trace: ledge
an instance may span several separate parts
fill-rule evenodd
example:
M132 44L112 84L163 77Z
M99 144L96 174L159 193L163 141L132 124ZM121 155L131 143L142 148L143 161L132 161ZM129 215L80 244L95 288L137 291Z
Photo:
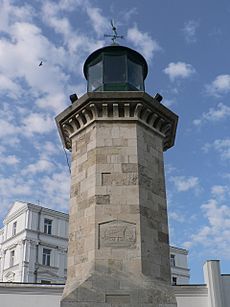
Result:
M89 125L95 121L111 121L115 122L130 121L137 121L151 129L161 133L164 140L164 150L166 150L174 145L178 116L145 92L96 92L92 93L88 92L56 117L56 121L63 144L67 149L71 150L71 138Z
M64 285L52 284L51 285L26 283L16 283L4 282L0 282L0 294L10 294L10 295L14 294L18 294L47 295L52 295L57 294L62 295L64 289Z
M175 292L176 297L181 297L202 296L207 297L208 295L208 290L207 286L202 284L203 285L190 284L192 285L177 285L173 286L174 294Z

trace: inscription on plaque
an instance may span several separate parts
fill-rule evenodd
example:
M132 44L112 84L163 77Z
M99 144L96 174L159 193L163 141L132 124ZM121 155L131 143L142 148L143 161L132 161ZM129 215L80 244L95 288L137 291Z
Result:
M120 248L125 247L131 248L135 247L136 239L136 226L135 224L123 221L115 220L117 221L112 221L100 224L99 225L99 247L116 247Z

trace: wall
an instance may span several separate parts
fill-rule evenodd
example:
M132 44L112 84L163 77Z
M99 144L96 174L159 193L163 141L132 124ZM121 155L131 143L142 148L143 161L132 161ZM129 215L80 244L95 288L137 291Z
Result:
M178 306L176 307L210 307L208 304L208 288L204 285L191 285L181 286L177 285L179 286L174 286L174 291L175 293Z
M222 282L223 286L223 291L225 306L230 306L230 276L229 274L227 275L221 275Z
M56 286L52 285L39 285L11 284L7 283L3 284L0 283L0 307L10 307L14 306L21 307L48 307L60 307L60 301L64 287L60 285ZM174 286L177 302L177 307L209 307L207 302L208 292L207 288L204 286Z
M0 284L0 307L10 307L14 306L21 307L48 307L46 306L53 307L60 307L60 301L63 290L63 286L52 286L38 285L12 284L6 283L4 284Z

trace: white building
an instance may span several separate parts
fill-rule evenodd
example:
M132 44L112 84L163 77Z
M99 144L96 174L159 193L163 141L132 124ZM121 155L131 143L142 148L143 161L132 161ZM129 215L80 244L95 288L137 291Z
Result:
M60 212L29 203L19 202L14 203L4 220L4 226L0 231L0 282L18 282L41 283L65 283L66 276L68 236L68 214ZM170 247L170 252L172 279L172 284L189 284L189 272L187 260L188 253L186 250L174 247Z
M56 211L29 203L19 202L15 202L9 211L4 221L4 226L0 233L0 281L4 282L8 282L12 281L16 282L45 283L65 283L66 273L66 259L68 236L68 215L64 213Z
M170 258L171 272L171 276L172 284L175 285L179 285L177 284L184 285L189 284L190 275L190 271L188 267L188 251L185 249L180 248L172 246L170 246Z

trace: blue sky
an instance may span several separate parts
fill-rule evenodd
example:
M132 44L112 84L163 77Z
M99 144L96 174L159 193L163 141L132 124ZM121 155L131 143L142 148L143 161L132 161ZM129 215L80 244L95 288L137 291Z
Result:
M230 1L198 0L191 1L177 0L131 0L121 1L97 0L16 1L0 0L0 189L0 223L14 200L22 200L37 203L59 210L68 210L69 176L64 154L53 118L70 103L68 96L75 92L80 96L87 90L82 71L82 66L86 57L94 50L111 42L104 38L104 33L110 33L110 18L114 19L119 32L126 37L121 43L138 51L144 55L149 65L149 72L146 82L146 90L151 96L159 92L164 98L163 103L180 116L175 146L165 153L166 174L171 244L189 249L190 253L191 283L202 283L202 265L206 259L221 259L223 273L230 273L230 138L229 134L230 120L230 64L229 60L230 48L229 32L230 26ZM44 64L39 68L38 64L42 59Z

